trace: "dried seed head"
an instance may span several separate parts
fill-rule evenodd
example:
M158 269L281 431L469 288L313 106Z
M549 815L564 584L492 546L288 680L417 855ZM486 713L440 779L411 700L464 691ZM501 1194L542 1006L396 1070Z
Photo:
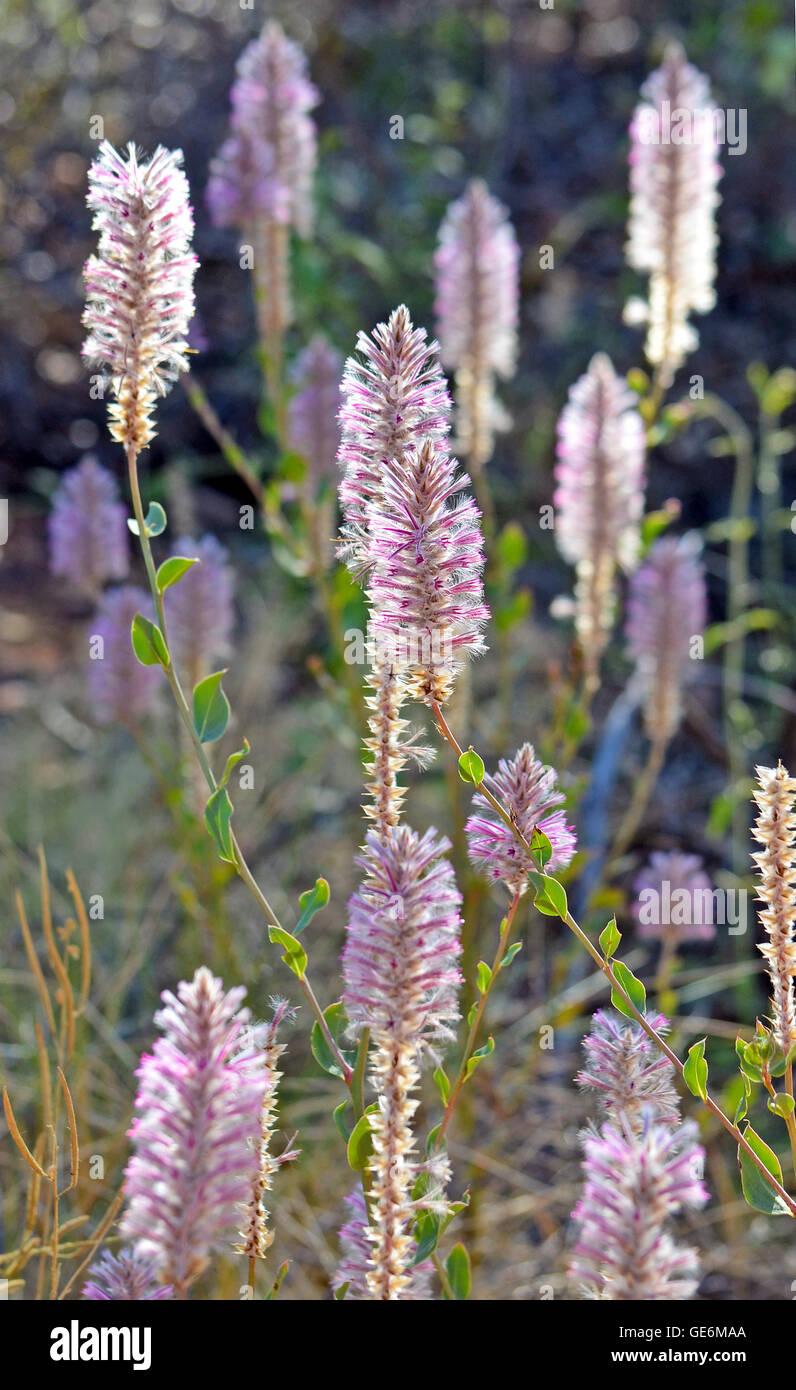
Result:
M754 839L764 847L752 855L760 876L757 892L758 900L765 905L759 916L768 937L767 943L758 947L766 960L772 988L771 998L774 1041L786 1056L796 1044L796 1016L793 978L796 973L796 944L794 940L794 925L796 921L796 782L780 762L776 768L756 767L759 788L753 795L760 813L753 829Z

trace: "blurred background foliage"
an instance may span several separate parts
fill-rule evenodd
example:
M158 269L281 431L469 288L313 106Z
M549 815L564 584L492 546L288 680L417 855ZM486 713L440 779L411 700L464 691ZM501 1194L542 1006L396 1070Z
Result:
M790 15L774 0L560 0L548 11L532 0L323 0L245 8L235 0L4 0L0 30L0 495L10 496L11 534L0 563L0 871L4 950L0 976L0 1060L21 1104L35 1110L33 996L11 902L20 887L35 916L35 846L45 843L55 885L72 864L85 895L102 894L105 916L95 923L95 988L80 1045L86 1071L82 1112L88 1150L108 1155L106 1183L83 1183L83 1210L118 1188L138 1052L151 1041L157 993L203 961L248 985L255 1011L288 982L243 891L211 857L190 785L165 793L151 765L174 772L180 745L170 710L146 733L148 765L127 732L93 730L85 696L85 646L90 607L47 575L45 517L58 476L89 450L112 468L119 464L81 361L82 266L93 245L84 196L95 115L111 142L182 146L196 207L198 354L194 371L223 419L266 472L271 461L257 425L261 391L252 300L234 231L213 229L203 205L208 163L224 136L235 57L271 14L309 51L312 77L322 93L316 235L294 249L296 311L291 350L320 330L343 352L402 300L433 331L431 260L444 207L476 173L508 207L523 251L520 368L502 395L514 423L500 439L490 475L500 521L518 520L529 541L519 580L534 593L533 611L512 635L514 687L506 710L489 657L476 672L471 734L490 755L510 753L523 736L542 744L568 636L549 616L550 601L572 583L537 515L551 497L555 422L570 384L600 347L624 370L641 361L640 336L622 324L621 307L636 285L624 264L627 126L641 83L670 35L680 37L721 105L748 110L748 152L724 159L717 309L699 323L700 344L679 384L695 371L754 426L757 405L746 367L792 363L796 308L796 210L793 203L793 38ZM277 568L262 532L239 532L238 505L248 500L177 387L159 412L159 433L146 459L150 493L168 506L171 536L214 530L234 551L240 614L229 680L237 732L251 740L255 790L238 796L239 833L277 910L290 924L298 893L323 873L332 885L332 904L313 930L313 968L328 1003L338 994L338 957L360 828L359 734L323 674L328 636L306 587ZM576 978L576 1004L559 1003L573 979L570 952L555 926L528 910L523 955L492 1016L499 1052L478 1074L453 1152L458 1185L475 1185L467 1226L479 1297L538 1298L547 1285L562 1297L568 1220L579 1183L577 1132L587 1109L572 1087L582 1010L602 1001L599 984ZM281 1297L318 1296L332 1267L347 1175L329 1117L338 1092L309 1059L304 1018L289 1039L283 1099L286 1127L300 1128L304 1159L281 1177L273 1202L278 1237L273 1262L294 1261ZM772 1251L770 1225L747 1214L736 1196L732 1147L707 1131L708 1171L716 1201L690 1224L704 1255L704 1297L790 1297L796 1252ZM678 846L705 854L715 875L726 865L726 844L705 822L727 779L716 688L706 678L650 811L641 846ZM678 496L688 526L705 526L727 515L732 465L706 452L712 427L698 424L655 451L647 508ZM791 587L779 632L756 639L755 658L785 693L775 709L751 715L747 761L796 760ZM699 994L708 966L733 962L727 941L689 958L697 986L684 1013L750 1022L765 999L756 976ZM411 822L451 829L441 763L411 794ZM723 616L724 555L708 555L715 619ZM17 1159L3 1156L9 1225L16 1223ZM563 1044L540 1053L536 1033L555 1018ZM234 1298L238 1274L230 1269L205 1291ZM598 716L623 684L622 663L608 677ZM500 907L487 900L477 920L492 932ZM555 270L540 270L539 247L555 246ZM583 787L589 765L577 765L571 786ZM734 950L750 961L748 936ZM783 497L796 495L792 468Z

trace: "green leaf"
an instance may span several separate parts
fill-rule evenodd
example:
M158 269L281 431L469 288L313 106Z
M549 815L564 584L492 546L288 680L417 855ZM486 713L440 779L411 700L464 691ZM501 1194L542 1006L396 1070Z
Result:
M532 871L530 877L536 888L536 894L533 905L544 915L558 917L563 920L567 917L568 906L566 893L562 885L556 879Z
M481 994L485 994L489 987L492 977L492 972L490 966L483 961L479 961L477 968L477 986L478 990Z
M628 967L619 961L615 961L612 967L614 975L618 983L628 996L640 1014L646 1015L646 992L643 983L635 977ZM628 1007L624 999L616 989L612 988L611 997L612 1006L625 1016L631 1018L636 1018Z
M490 1055L494 1050L495 1046L494 1039L491 1035L486 1043L472 1054L467 1063L464 1080L468 1080L480 1062Z
M323 878L318 878L314 887L305 891L299 896L300 918L294 929L294 933L297 937L306 927L315 915L327 905L330 899L330 891L328 882Z
M144 524L146 535L151 538L157 537L165 531L167 523L166 512L158 502L152 502L144 519ZM139 527L135 518L128 518L127 525L133 535L139 536Z
M511 573L521 566L525 561L528 549L526 536L521 526L515 521L510 521L504 527L496 539L496 553L500 568L505 572Z
M516 956L522 948L522 942L516 942L508 949L502 962L500 968L504 969L508 968Z
M169 654L160 628L140 613L136 613L133 619L131 629L131 639L135 655L140 664L147 666L160 665L165 668L169 666Z
M304 456L297 452L293 451L284 453L280 458L278 464L278 473L280 478L287 482L295 484L300 484L305 481L308 473L308 464Z
M222 678L226 673L226 669L207 676L196 685L193 694L193 717L194 727L201 743L214 742L223 735L226 730L230 713L229 702L221 687Z
M435 1147L438 1136L442 1126L441 1120L437 1125L432 1128L427 1138L425 1147L426 1157L430 1156Z
M189 568L198 562L198 557L191 558L180 556L174 556L164 561L157 570L156 579L158 589L161 594L168 588L178 582Z
M459 1243L452 1250L446 1262L445 1268L454 1298L458 1301L464 1301L468 1299L471 1289L471 1272L470 1259L467 1251L463 1244Z
M789 1210L782 1200L763 1178L757 1167L746 1152L739 1146L738 1151L743 1195L748 1205L769 1215L789 1215ZM774 1153L759 1137L748 1124L742 1134L751 1148L760 1159L765 1167L781 1185L782 1173L779 1161Z
M538 826L534 826L529 844L531 853L535 860L540 870L544 870L545 866L552 856L552 846L550 840Z
M530 591L523 586L509 598L500 603L493 608L493 621L498 631L503 634L509 632L526 618L532 609L532 599Z
M768 1108L771 1112L785 1119L790 1118L793 1114L796 1107L796 1102L793 1097L786 1093L781 1093L768 1100Z
M289 933L283 929L275 926L269 926L269 940L273 943L282 945L285 949L282 959L299 979L303 979L308 961L307 955L300 943Z
M367 1168L372 1152L372 1135L371 1124L373 1115L378 1109L378 1103L374 1103L367 1108L355 1125L348 1142L347 1153L349 1166L355 1171L363 1171Z
M336 1002L323 1011L324 1020L335 1043L338 1047L346 1063L353 1069L357 1053L356 1049L347 1049L342 1046L342 1042L348 1022L343 1002ZM320 1067L328 1073L342 1078L344 1074L328 1044L316 1019L311 1030L311 1049L313 1056Z
M439 1092L441 1099L443 1105L447 1105L450 1091L450 1081L442 1066L438 1066L433 1073L433 1078Z
M479 1006L478 1002L474 1002L469 1009L467 1017L467 1026L471 1027L473 1023Z
M448 1208L446 1214L442 1217L440 1234L444 1233L448 1228L455 1218L458 1215L469 1206L470 1200L470 1194L468 1189L465 1193L462 1199L452 1203Z
M684 1065L683 1078L685 1083L692 1094L704 1101L707 1097L708 1064L704 1055L706 1038L689 1048L687 1059Z
M205 824L216 845L220 858L232 864L236 863L234 848L232 844L230 823L233 809L229 796L225 788L220 787L210 796L205 809Z
M350 1286L350 1280L338 1286L334 1293L334 1301L343 1301L345 1298Z
M278 1271L275 1279L269 1291L265 1296L264 1301L274 1301L285 1278L289 1268L289 1261L285 1261L280 1267Z
M762 1084L763 1078L762 1068L758 1064L758 1056L754 1042L747 1043L743 1038L737 1037L735 1045L736 1052L742 1074L750 1080L758 1084Z
M417 1244L415 1253L412 1259L410 1267L414 1267L430 1257L436 1248L441 1232L441 1218L436 1212L424 1211L419 1216L414 1228L414 1233Z
M743 1118L745 1118L748 1112L748 1103L751 1096L751 1083L748 1078L742 1075L740 1079L743 1084L743 1091L736 1108L733 1122L737 1126Z
M485 766L481 757L471 748L462 753L458 760L459 775L464 782L479 785L483 782L485 774Z
M224 787L228 782L232 772L237 764L250 752L250 747L248 740L244 739L244 747L230 754L227 760L223 775L219 783L219 787Z
M334 1123L344 1142L347 1146L353 1129L353 1111L350 1102L347 1098L339 1104L335 1109L333 1113Z
M622 935L617 926L616 919L614 916L602 931L598 939L601 950L602 949L605 959L610 960L617 950L622 938Z

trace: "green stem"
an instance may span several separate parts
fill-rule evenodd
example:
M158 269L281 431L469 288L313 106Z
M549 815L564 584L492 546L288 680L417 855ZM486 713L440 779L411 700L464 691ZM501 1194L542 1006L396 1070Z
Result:
M137 468L137 457L134 449L127 449L127 457L131 494L145 566L157 613L162 636L168 651L168 640L163 596L158 587L155 566L148 534L146 529ZM186 698L171 658L165 670L179 713L211 793L217 790L218 784L196 730ZM343 1074L346 1084L350 1088L352 1070L345 1061L328 1027L321 1007L305 974L298 978L299 984L329 1048ZM234 866L251 893L270 925L282 929L279 919L252 874L235 835L232 831L231 838L235 860Z

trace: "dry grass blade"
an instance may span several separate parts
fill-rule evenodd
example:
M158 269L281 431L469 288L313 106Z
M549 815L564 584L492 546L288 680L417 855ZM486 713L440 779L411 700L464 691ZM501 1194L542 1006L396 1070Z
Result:
M42 845L38 850L41 872L42 924L49 958L60 987L62 996L63 1020L66 1036L65 1061L71 1060L74 1048L74 1001L71 984L63 961L57 947L53 931L50 901L50 893L45 854Z
M27 920L21 894L17 891L15 895L16 905L28 960L37 985L38 990L52 1036L56 1037L56 1024L52 1004L46 982L37 956Z
M98 1247L112 1224L122 1205L125 1190L121 1189L117 1194L108 1211L96 1231L89 1250L85 1258L72 1275L58 1296L59 1301L65 1299L70 1290L89 1263Z
M79 1147L76 1117L71 1095L64 1073L59 1065L57 1069L59 1082L63 1092L66 1105L70 1137L70 1152L71 1178L69 1186L58 1195L64 1195L76 1187L79 1179Z
M73 872L70 867L66 872L67 885L73 902L80 932L81 948L81 984L79 1001L76 1012L81 1013L87 1000L90 989L92 964L90 930L88 918L83 898Z
M49 1180L49 1176L28 1148L18 1128L6 1087L3 1087L3 1103L6 1120L12 1138L21 1155L30 1168L42 1178Z

